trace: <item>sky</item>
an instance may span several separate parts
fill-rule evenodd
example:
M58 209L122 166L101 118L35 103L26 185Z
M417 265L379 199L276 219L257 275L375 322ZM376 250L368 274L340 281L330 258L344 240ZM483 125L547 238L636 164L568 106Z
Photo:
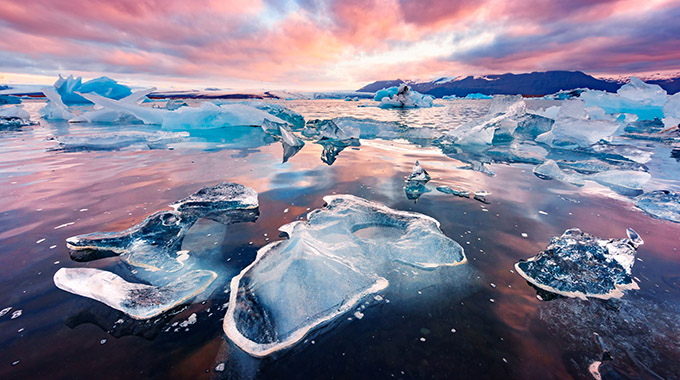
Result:
M305 90L356 89L375 80L396 79L432 80L441 77L525 72L551 70L579 70L593 75L608 76L680 71L680 0L527 0L517 1L495 0L251 0L0 0L0 83L52 83L59 73L79 75L86 79L106 75L128 84L157 86L163 88L259 88Z

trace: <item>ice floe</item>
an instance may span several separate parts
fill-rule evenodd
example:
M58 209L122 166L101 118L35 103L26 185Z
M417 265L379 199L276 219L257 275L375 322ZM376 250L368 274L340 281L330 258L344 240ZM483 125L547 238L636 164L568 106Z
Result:
M291 346L302 339L309 331L352 309L365 296L376 293L389 285L384 276L389 267L398 263L426 269L456 265L466 262L463 249L459 244L443 235L436 220L421 214L393 210L380 204L350 195L324 196L327 206L309 213L306 221L297 221L279 228L289 239L271 243L259 250L255 261L232 280L229 306L224 321L224 329L228 337L242 349L252 355L262 357Z
M569 297L576 297L584 299L588 297L605 299L622 297L625 290L639 288L637 284L632 277L631 271L634 263L637 246L643 243L641 239L634 231L628 233L629 238L619 239L601 239L585 233L576 227L565 231L560 237L553 237L547 248L534 257L527 260L523 260L515 264L515 268L519 274L535 287L547 292Z

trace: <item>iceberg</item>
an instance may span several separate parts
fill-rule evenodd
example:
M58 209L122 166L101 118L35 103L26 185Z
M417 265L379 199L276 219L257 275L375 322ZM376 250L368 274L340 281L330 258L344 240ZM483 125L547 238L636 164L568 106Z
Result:
M398 92L398 87L394 86L389 88L382 89L376 92L374 99L374 101L380 101L384 98L389 98L397 94Z
M514 264L517 272L532 285L539 289L553 294L584 299L588 297L605 299L622 297L626 289L640 289L632 277L631 271L634 264L637 246L643 242L633 230L627 231L629 238L619 239L601 239L586 233L577 228L567 229L560 237L553 237L547 248L534 257Z
M663 122L666 129L671 129L675 128L677 129L680 124L680 92L669 97L667 103L664 105L663 110L664 117L663 118Z
M117 275L103 270L84 268L63 268L55 274L54 281L59 288L72 293L98 300L137 319L151 318L185 302L205 290L217 277L214 263L205 268L201 268L201 258L192 256L191 249L185 249L184 238L198 220L210 220L223 225L255 221L259 215L257 193L252 189L238 184L225 182L214 186L204 188L186 198L172 204L173 211L160 211L153 214L137 225L125 231L85 234L66 239L67 246L71 251L71 258L76 261L88 261L111 256L120 256L123 262L136 269L131 271L137 279L147 283L129 282Z
M671 221L676 223L680 223L680 195L679 193L667 190L655 190L657 191L648 192L640 195L635 198L635 205L639 208L655 218Z
M412 90L407 84L401 84L397 90L396 94L391 95L388 97L384 97L380 99L380 108L423 108L432 107L434 98L429 95L424 95Z
M44 119L53 120L69 120L75 117L68 109L66 105L62 101L62 100L57 91L52 88L44 88L41 90L48 99L48 102L44 107L40 109L39 113Z
M436 220L421 214L393 210L383 205L350 195L325 196L326 207L309 212L306 221L295 221L279 228L288 239L271 243L260 249L254 262L232 279L229 306L224 319L224 331L235 344L252 356L262 357L291 346L303 339L312 330L351 310L366 296L380 291L390 285L384 277L396 263L427 269L466 263L463 247L442 233Z
M470 93L465 96L465 99L492 99L493 97L494 96L478 93Z
M600 141L609 139L616 131L619 127L618 123L608 120L600 120L590 119L585 107L585 103L580 100L575 99L571 100L565 100L557 113L556 118L551 130L538 136L535 141L561 148L571 149L579 147L587 147Z
M652 84L648 84L635 77L631 77L630 82L624 85L614 94L602 91L592 90L587 90L582 93L580 97L585 103L587 107L594 106L599 106L607 112L611 114L622 113L634 114L638 116L640 120L651 120L657 117L661 119L664 115L662 108L668 100L667 92L659 86Z
M120 84L111 78L105 77L96 78L83 83L81 77L75 78L71 75L65 79L60 75L58 80L54 84L54 88L61 98L62 102L69 105L74 104L87 104L89 99L81 96L84 93L92 93L97 94L103 97L114 99L121 99L130 95L132 91L129 87Z

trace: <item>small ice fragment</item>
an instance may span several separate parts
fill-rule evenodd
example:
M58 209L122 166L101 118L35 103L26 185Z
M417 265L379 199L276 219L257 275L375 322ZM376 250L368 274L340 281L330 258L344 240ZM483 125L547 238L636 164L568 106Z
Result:
M529 237L528 236L528 234L523 232L522 234L521 232L521 236L525 238Z
M364 315L362 312L358 311L357 310L354 314L354 315L357 319L361 319L365 316Z
M21 316L22 314L22 310L20 309L14 311L11 316L11 319L15 319Z
M192 313L186 321L181 322L179 326L182 328L185 328L196 323L197 321L197 315L194 313Z
M636 231L629 227L626 231L628 237L632 244L636 247L637 247L644 244L643 240Z
M374 297L375 300L378 301L382 301L383 299L384 298L380 295L377 295L377 293Z
M427 171L423 168L421 166L417 160L412 170L412 172L408 178L409 181L421 181L426 182L430 180L431 178Z
M106 343L107 343L107 339L101 339L99 343L101 344L99 345L102 345Z
M495 303L495 300L491 298L491 299L488 300L492 303Z
M58 226L54 227L55 231L57 229L59 229L70 226L75 224L75 222L67 222L69 223L65 223Z
M449 194L465 198L469 198L470 196L470 192L458 186L452 188L448 186L439 186L435 188L438 189L436 190L442 193Z
M56 245L52 245L48 248L50 249L54 249L58 246Z
M214 369L215 372L223 372L225 369L225 363L220 363L216 365Z
M25 328L21 328L17 330L17 333L21 333L21 332L25 331Z
M486 196L490 195L491 193L484 190L481 190L474 193L474 199L486 204L487 204L491 203L486 199ZM484 210L487 211L489 210Z
M453 333L456 333L457 330L454 328L453 327L450 331Z
M20 360L17 360L13 362L12 361L11 365L14 366L18 365L20 362Z
M85 212L89 210L86 208L82 208L84 209L80 209L79 212Z
M9 313L9 311L13 308L11 307L7 307L1 310L0 311L0 317L2 317Z
M539 209L538 213L544 215L548 215L548 213L544 211L540 210Z
M425 342L426 340L426 338L425 337L421 337L419 340L422 342Z
M287 208L285 209L284 209L283 213L288 213L289 211L289 209Z
M635 199L635 204L636 206L655 218L671 221L676 223L680 223L680 193L667 190L657 190L638 195Z
M39 244L45 241L47 239L43 238L38 240L37 239L36 244Z
M496 284L492 283L490 283L490 285L492 288L496 288L497 287Z

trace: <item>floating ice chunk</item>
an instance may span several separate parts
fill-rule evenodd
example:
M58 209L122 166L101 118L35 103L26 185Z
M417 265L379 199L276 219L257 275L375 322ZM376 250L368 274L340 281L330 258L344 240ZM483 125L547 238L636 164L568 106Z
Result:
M69 120L71 122L113 123L118 122L123 118L127 116L133 116L132 114L127 112L105 108L101 109L94 109L96 110L86 112L81 115ZM148 94L155 90L155 87L134 92L125 98L119 100L119 104L124 105L129 105L133 106L141 103L146 100Z
M154 133L150 132L132 131L122 131L80 135L58 136L59 145L52 150L57 150L69 152L84 151L106 151L117 150L132 146L142 146L151 149L159 149L167 147L167 144L181 141L190 135L186 132L173 132L159 131Z
M582 93L580 97L588 107L593 106L599 106L608 113L622 113L635 114L642 120L651 120L656 117L661 118L664 116L662 108L668 99L666 92L659 85L647 84L635 77L631 77L630 82L624 85L614 94L601 91L587 90Z
M585 183L581 175L575 174L569 174L564 172L558 165L554 160L547 160L542 164L534 167L533 172L536 176L542 179L553 179L561 181L570 183L577 186L583 186Z
M469 198L471 193L467 190L466 190L461 187L457 186L454 188L452 188L448 186L439 186L435 189L440 192L457 196L465 198Z
M124 231L119 232L93 233L71 237L66 240L67 246L71 251L71 257L76 260L84 261L112 255L123 255L124 260L131 264L148 270L174 272L184 268L184 263L181 256L176 253L181 250L182 241L189 228L200 218L210 219L223 224L228 224L256 220L258 213L257 192L242 185L231 183L222 183L215 186L203 188L196 193L171 205L176 211L160 211L153 214L140 223Z
M24 109L22 105L15 105L11 106L7 106L0 109L0 117L7 118L17 118L22 119L28 121L30 120L30 114Z
M465 99L493 99L493 96L479 93L470 93L465 96Z
M412 170L412 172L408 178L409 181L422 181L426 182L430 180L431 178L427 171L419 164L419 161L416 161L414 166Z
M302 133L305 136L312 138L317 138L320 140L343 141L353 139L359 139L361 134L360 129L347 123L341 123L341 125L336 124L334 120L313 120L308 123Z
M188 106L188 104L184 101L180 99L168 99L168 100L165 106L165 109L172 111L179 109L179 108Z
M423 95L411 89L411 87L405 84L401 84L397 90L396 94L381 98L380 103L380 108L423 108L432 107L434 98L429 95Z
M96 78L83 83L81 77L75 78L72 75L65 79L60 75L58 80L55 82L54 87L65 104L77 104L88 103L88 99L81 96L82 93L94 93L107 98L116 99L121 99L132 94L130 88L120 84L111 78L105 77Z
M68 109L66 105L62 102L61 98L55 89L47 87L41 90L48 99L47 103L39 112L43 118L50 120L69 120L75 117Z
M664 117L663 122L666 129L671 128L677 127L680 123L680 92L669 97L667 103L664 105L663 110Z
M596 143L601 140L610 138L616 131L619 127L618 123L606 120L594 120L570 118L558 118L550 131L540 135L536 139L536 141L557 147L569 148L582 147L586 147Z
M377 91L375 96L374 99L376 101L380 101L385 97L389 98L397 94L399 88L395 86Z
M282 143L291 147L302 147L305 143L291 131L288 127L284 125L285 126L280 126L280 130Z
M553 237L547 248L536 256L525 261L521 261L515 264L515 270L533 286L548 292L565 296L585 299L589 297L605 299L623 297L623 291L629 289L639 289L630 272L635 261L636 245L642 240L637 238L635 244L629 239L601 239L583 232L579 229L574 228L565 231L561 237Z
M651 192L645 193L636 197L635 201L635 205L639 208L656 218L667 220L678 223L680 223L680 195L679 193L667 190L657 190Z
M180 213L182 217L197 218L207 218L223 224L230 224L243 221L241 210L256 210L259 205L257 192L251 188L235 183L224 182L216 185L202 188L197 192L185 198L170 205L176 212ZM245 216L248 221L252 218L246 213Z
M253 101L243 102L241 103L246 105L268 113L276 118L281 120L290 125L293 130L298 131L305 127L305 119L301 114L286 107L277 104ZM268 118L273 120L272 118Z
M484 190L480 190L475 192L473 198L474 199L486 204L490 204L490 203L486 198L487 196L493 194Z
M307 221L297 221L283 226L279 229L290 239L272 243L260 249L254 262L232 280L229 306L224 321L224 329L228 337L246 352L254 356L261 357L291 346L302 339L309 331L354 308L363 297L377 292L389 285L382 272L389 272L390 263L398 262L426 269L460 264L466 261L462 246L443 235L436 220L420 214L393 210L382 205L349 195L325 196L327 207L309 212Z
M198 107L184 107L165 115L162 124L164 129L181 130L218 128L236 126L261 126L265 119L277 123L284 123L284 121L266 112L245 104L233 103L229 103L218 106L209 102L204 102Z
M0 317L2 317L6 315L11 311L12 307L7 307L1 310L0 311Z
M651 179L651 175L646 172L627 170L611 170L590 175L586 178L592 180L623 194L630 195L636 195L642 192L644 184Z
M125 114L130 114L132 115L146 124L151 124L162 125L165 116L171 112L179 112L177 111L170 111L161 109L145 107L135 104L131 104L127 102L122 102L107 98L94 93L82 93L81 95L88 100L94 103L98 107L105 109L119 112Z
M155 286L128 282L116 274L98 269L90 268L61 268L54 274L54 282L57 287L65 291L99 301L138 320L148 319L159 315L189 300L206 289L218 275L214 272L205 270L199 270L187 273L176 280L163 286Z
M617 94L622 98L642 103L648 105L660 107L664 106L668 99L667 92L658 85L654 84L648 84L635 77L631 77L629 82L618 89Z

